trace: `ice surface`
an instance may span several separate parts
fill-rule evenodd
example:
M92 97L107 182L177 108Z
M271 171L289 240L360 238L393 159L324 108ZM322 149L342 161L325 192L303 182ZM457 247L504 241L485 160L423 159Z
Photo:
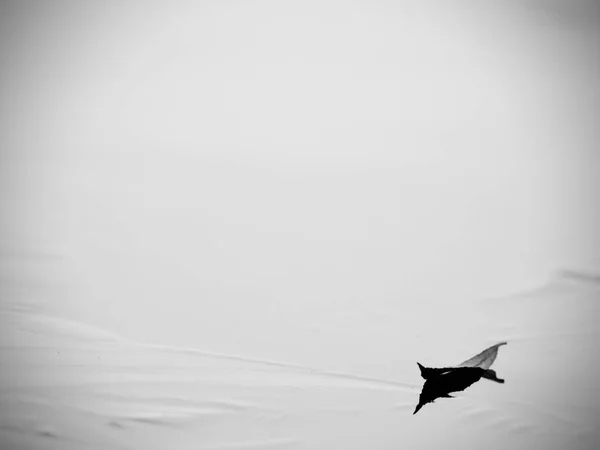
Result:
M599 310L600 286L595 280L558 276L544 288L506 298L476 302L468 306L478 309L482 323L469 325L480 329L480 342L467 341L456 353L463 354L491 339L509 341L494 366L506 379L506 384L478 383L451 401L442 402L412 417L421 382L417 367L412 360L394 379L356 373L343 373L312 367L133 342L107 332L59 318L4 308L0 322L5 338L0 347L1 380L0 438L4 448L113 449L281 449L447 448L450 444L458 448L521 449L537 448L556 449L591 449L598 439L599 393L593 387L600 374L599 360L600 342L596 322ZM434 359L445 362L447 355L441 350ZM394 356L401 362L408 358L401 353ZM390 362L381 360L382 373Z

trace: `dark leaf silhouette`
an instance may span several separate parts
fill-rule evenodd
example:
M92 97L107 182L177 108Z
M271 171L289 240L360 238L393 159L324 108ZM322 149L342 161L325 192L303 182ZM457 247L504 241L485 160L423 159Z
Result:
M496 359L499 347L506 344L506 342L502 342L484 350L480 353L465 361L456 366L437 368L429 368L417 363L421 372L421 375L425 380L420 397L419 402L413 414L416 414L425 404L430 403L441 397L451 398L450 393L464 390L482 378L485 378L500 383L504 383L504 380L498 378L495 371L490 369L490 367Z

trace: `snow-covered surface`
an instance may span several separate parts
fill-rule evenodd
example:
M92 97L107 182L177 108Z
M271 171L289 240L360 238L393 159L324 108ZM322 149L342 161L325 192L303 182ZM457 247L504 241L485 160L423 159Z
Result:
M113 449L280 449L448 448L529 449L593 449L600 438L597 421L600 416L600 391L594 387L600 376L600 334L596 323L600 310L600 285L596 279L559 275L543 288L521 295L482 301L466 306L477 309L479 319L476 323L454 322L457 331L467 327L482 338L472 338L449 354L411 342L415 347L407 354L402 351L403 346L365 374L334 371L290 364L285 361L265 361L180 348L137 343L103 331L61 319L29 312L5 310L0 316L4 339L0 350L1 376L0 437L4 448ZM445 365L501 338L509 343L501 349L494 367L507 382L503 385L483 380L451 400L438 400L416 416L412 415L422 383L414 357L432 364ZM378 377L378 373L387 373L389 363L398 368L394 378ZM416 330L404 329L406 336L414 335Z
M14 449L401 449L591 449L598 439L598 326L600 227L598 125L600 107L600 27L597 1L477 1L425 0L349 2L344 0L104 2L55 1L0 3L0 448ZM493 366L505 385L482 380L451 400L442 398L413 416L422 383L416 362L435 367L457 364L487 347L505 341Z

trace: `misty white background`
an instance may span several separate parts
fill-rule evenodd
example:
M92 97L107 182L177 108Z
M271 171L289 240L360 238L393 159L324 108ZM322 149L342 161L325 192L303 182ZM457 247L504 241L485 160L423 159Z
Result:
M559 268L597 266L600 222L598 202L599 23L595 2L306 2L165 2L160 6L146 3L10 2L2 7L1 96L2 301L99 326L136 339L230 354L370 372L369 364L392 366L404 349L446 346L458 355L470 356L452 344L477 318L464 302L504 295L537 286ZM477 335L474 342L502 337Z

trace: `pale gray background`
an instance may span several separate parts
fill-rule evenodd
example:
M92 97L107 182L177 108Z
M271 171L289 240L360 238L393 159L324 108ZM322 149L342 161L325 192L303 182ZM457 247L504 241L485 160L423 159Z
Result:
M561 268L597 269L600 250L598 119L600 110L600 21L595 1L529 1L497 2L458 1L370 2L315 1L283 2L7 2L0 9L1 43L0 115L3 303L19 310L32 310L97 326L137 340L242 356L364 372L390 358L398 342L427 344L425 349L457 343L449 327L436 334L432 316L469 321L468 310L452 306L538 287ZM400 375L389 367L372 371L389 377ZM481 346L476 342L466 350L454 348L457 356Z

